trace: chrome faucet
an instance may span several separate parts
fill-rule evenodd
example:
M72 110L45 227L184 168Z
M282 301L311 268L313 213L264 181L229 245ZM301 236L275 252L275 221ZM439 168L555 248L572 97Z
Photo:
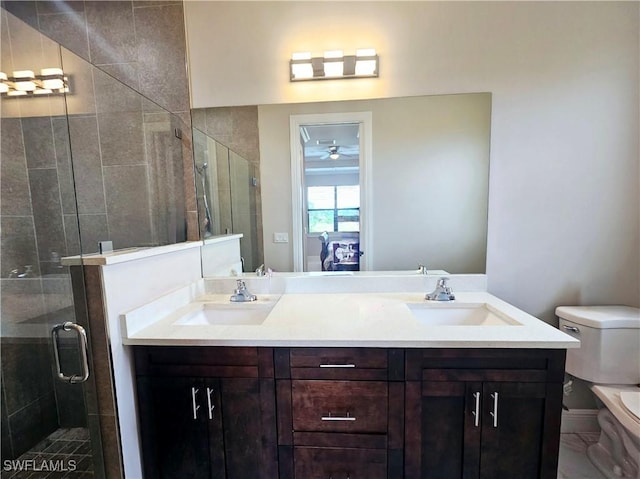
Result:
M425 265L421 264L418 265L418 271L417 269L418 274L427 275L428 273L427 268Z
M234 292L234 293L230 298L230 302L249 302L257 300L257 296L250 293L246 288L245 282L241 280L237 280L237 287Z
M435 290L430 293L426 294L425 299L431 301L450 301L455 300L455 296L452 292L451 288L447 284L448 279L450 278L442 277L438 280Z
M256 276L261 277L263 277L265 274L265 266L266 265L262 264L255 270Z

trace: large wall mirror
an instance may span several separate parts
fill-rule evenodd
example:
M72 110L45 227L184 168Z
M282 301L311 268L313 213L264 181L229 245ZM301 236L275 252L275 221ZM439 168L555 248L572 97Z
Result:
M257 216L257 227L262 231L264 251L263 263L277 271L293 271L293 196L299 194L303 199L306 185L292 181L292 166L290 120L292 116L370 112L372 120L371 131L370 186L366 215L370 237L367 262L369 270L416 270L420 263L433 270L445 270L451 273L485 273L486 266L491 100L491 93L405 97L349 101L262 105L257 106L257 134L259 138L259 170L261 214ZM318 238L317 253L310 246L308 255L320 255L321 242ZM308 245L308 232L303 232ZM288 241L281 241L285 233Z

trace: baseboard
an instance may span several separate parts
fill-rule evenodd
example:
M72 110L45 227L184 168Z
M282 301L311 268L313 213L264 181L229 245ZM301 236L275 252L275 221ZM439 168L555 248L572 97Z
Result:
M598 409L573 409L569 410L563 410L562 414L561 429L561 433L580 433L599 432L600 428L597 421Z

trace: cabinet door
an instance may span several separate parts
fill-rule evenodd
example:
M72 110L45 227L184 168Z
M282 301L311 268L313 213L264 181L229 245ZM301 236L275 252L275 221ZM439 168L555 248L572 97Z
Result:
M202 380L187 378L168 378L144 377L139 379L139 387L141 410L141 422L144 433L143 444L145 451L145 477L156 478L202 478L211 477L209 455L208 426L205 408L205 389Z
M544 427L546 386L542 383L506 383L483 383L483 418L480 459L480 477L490 479L502 477L517 477L521 479L540 478L541 448Z
M274 403L273 381L262 381L256 378L218 379L219 386L216 392L221 402L220 410L222 421L217 418L212 422L211 449L212 458L223 453L226 467L226 476L216 476L230 479L261 478L271 479L277 476L277 450L275 442L275 408L271 407ZM270 401L262 400L260 395L270 397Z
M481 402L479 396L482 392L481 383L465 382L423 382L420 417L421 425L420 478L478 478L480 436L481 426L478 415ZM408 416L406 420L413 421Z

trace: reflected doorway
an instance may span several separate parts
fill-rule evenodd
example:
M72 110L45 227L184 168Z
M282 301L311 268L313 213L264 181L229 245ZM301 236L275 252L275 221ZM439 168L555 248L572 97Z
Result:
M357 271L366 269L367 216L366 212L367 200L368 159L371 115L367 113L349 114L303 115L292 117L292 144L293 172L298 174L292 176L294 197L294 270L299 271L315 272L328 271Z

